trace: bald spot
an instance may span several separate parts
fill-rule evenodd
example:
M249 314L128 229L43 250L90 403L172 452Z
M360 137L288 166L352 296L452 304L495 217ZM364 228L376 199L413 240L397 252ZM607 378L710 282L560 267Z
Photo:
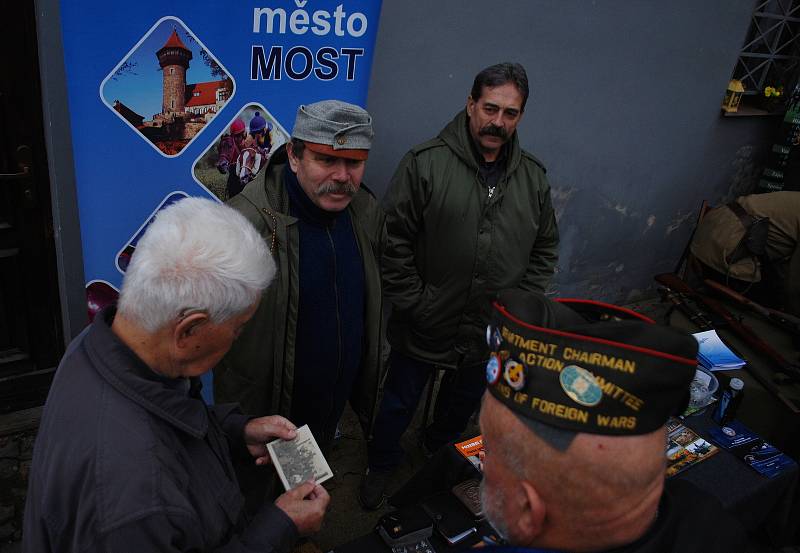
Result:
M632 529L644 525L643 532L649 526L663 488L665 469L665 431L663 427L653 433L637 436L605 436L582 433L577 435L567 450L561 453L542 440L507 408L487 393L481 410L481 426L488 451L500 457L499 461L519 479L528 481L535 487L547 506L547 524L557 527L560 531L575 532L589 538L593 529L602 534L609 535L609 529L621 526ZM640 522L635 519L639 516L646 521Z

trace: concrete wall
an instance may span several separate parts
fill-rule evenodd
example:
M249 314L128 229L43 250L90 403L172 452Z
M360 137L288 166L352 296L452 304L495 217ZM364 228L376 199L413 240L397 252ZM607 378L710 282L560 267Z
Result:
M652 274L672 269L689 237L700 202L705 198L715 203L750 190L780 120L776 117L722 118L719 106L750 22L753 0L677 1L525 0L488 2L475 0L384 0L368 102L375 121L376 137L365 180L382 197L399 159L408 148L433 136L463 107L475 74L485 66L505 60L522 62L528 72L532 94L519 130L523 146L546 163L561 231L560 262L550 291L563 296L582 295L614 301L629 301L652 293Z

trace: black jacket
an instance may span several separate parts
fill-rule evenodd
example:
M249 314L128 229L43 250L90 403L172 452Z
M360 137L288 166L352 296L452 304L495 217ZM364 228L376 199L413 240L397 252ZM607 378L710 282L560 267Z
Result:
M265 552L287 551L297 538L297 528L284 512L268 503L248 525L243 518L243 502L234 473L229 448L246 456L242 435L246 418L230 406L207 407L199 397L196 383L183 379L168 379L155 374L110 329L114 314L108 310L99 315L91 326L72 342L59 367L44 410L31 467L23 533L23 550L31 553L115 551L186 551Z
M745 550L746 536L739 521L725 511L717 499L704 493L685 480L673 479L666 482L659 508L656 522L645 535L635 542L617 549L608 550L603 553L684 553L692 552L715 553L739 553ZM485 553L559 553L555 550L543 550L509 546L511 547L488 547L480 550Z

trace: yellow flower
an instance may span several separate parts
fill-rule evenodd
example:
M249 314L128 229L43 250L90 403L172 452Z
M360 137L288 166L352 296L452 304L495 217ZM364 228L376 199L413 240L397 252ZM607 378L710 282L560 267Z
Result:
M782 86L777 87L767 86L764 90L764 97L780 97L784 91Z

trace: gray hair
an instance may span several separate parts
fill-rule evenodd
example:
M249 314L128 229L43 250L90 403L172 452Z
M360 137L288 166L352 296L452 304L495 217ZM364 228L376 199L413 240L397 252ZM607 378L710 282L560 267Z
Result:
M234 209L211 200L200 198L186 198L160 211L139 241L125 276L119 301L119 313L149 332L154 332L189 308L205 310L213 322L220 323L245 311L254 304L275 275L276 268L264 241L248 220Z

